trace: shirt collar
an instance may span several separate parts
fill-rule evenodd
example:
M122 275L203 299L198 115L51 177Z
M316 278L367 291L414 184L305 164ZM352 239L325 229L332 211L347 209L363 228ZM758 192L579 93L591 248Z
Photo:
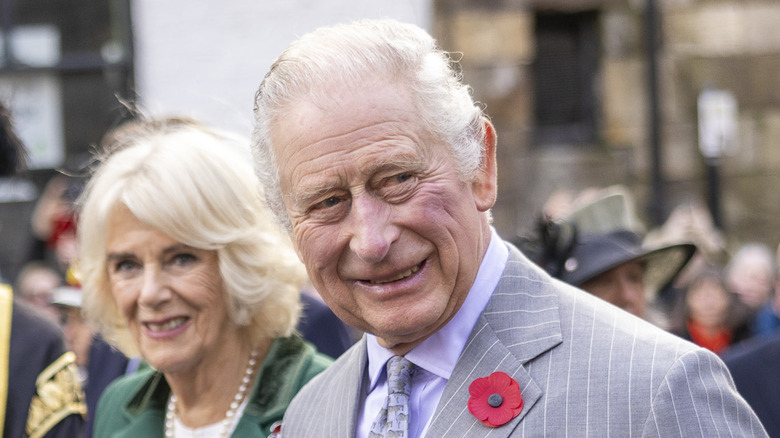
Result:
M475 280L463 304L454 317L442 328L407 353L405 357L416 365L444 379L448 380L475 324L491 297L505 268L509 252L503 241L491 226L491 240L481 263ZM385 363L394 354L380 345L374 335L367 334L368 376L370 380L369 391L373 390L380 379Z

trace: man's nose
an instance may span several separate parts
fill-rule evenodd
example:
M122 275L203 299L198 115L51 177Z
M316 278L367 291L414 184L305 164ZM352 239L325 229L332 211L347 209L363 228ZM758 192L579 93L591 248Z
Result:
M362 194L353 197L349 220L351 229L350 248L360 259L368 263L376 263L382 261L388 253L393 242L398 238L399 232L398 227L392 223L392 205L368 194Z

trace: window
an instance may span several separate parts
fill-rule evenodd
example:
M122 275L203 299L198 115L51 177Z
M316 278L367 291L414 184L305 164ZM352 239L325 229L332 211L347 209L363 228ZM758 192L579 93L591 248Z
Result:
M591 144L597 140L596 114L597 102L595 88L599 53L598 48L597 15L594 11L568 14L558 13L537 13L536 18L536 57L533 65L534 87L534 113L535 117L534 140L535 145L560 144Z
M0 0L0 97L13 111L19 133L30 152L30 169L52 169L63 165L70 159L87 152L107 130L127 116L119 100L132 100L133 76L129 0Z

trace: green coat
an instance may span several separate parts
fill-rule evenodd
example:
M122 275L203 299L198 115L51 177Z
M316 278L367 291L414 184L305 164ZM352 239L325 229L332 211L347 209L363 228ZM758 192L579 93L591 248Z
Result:
M331 359L319 353L310 345L297 336L275 339L263 361L250 396L250 400L234 432L232 437L267 437L273 424L281 420L290 401L303 385L331 364ZM162 373L147 368L135 374L123 377L112 383L102 395L97 407L94 438L111 438L163 437L165 412L170 389Z

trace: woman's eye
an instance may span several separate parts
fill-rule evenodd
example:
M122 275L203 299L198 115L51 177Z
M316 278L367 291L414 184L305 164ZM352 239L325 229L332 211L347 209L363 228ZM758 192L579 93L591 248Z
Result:
M137 264L128 260L122 260L115 263L113 268L114 272L119 273L126 273L130 272L136 268Z
M182 266L186 265L196 260L197 258L192 254L186 253L182 253L180 254L176 254L173 258L173 263L177 265Z

